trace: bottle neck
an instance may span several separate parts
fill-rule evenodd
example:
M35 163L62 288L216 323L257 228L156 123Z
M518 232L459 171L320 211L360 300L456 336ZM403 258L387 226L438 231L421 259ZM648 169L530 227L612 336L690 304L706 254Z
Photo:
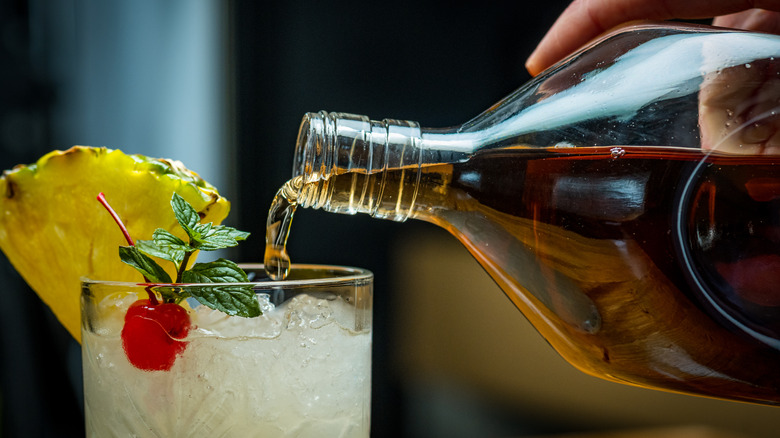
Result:
M293 178L302 178L298 198L298 205L308 208L318 208L331 212L351 214L367 213L375 217L404 221L413 212L418 191L423 154L420 147L422 135L419 124L410 121L390 120L374 121L364 116L341 113L322 112L305 114L299 130L294 161Z

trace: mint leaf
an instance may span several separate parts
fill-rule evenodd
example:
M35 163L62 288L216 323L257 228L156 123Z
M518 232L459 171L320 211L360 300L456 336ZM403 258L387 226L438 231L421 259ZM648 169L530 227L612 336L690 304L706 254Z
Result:
M135 242L140 251L150 256L159 258L173 262L176 266L178 270L187 254L197 250L188 245L181 239L164 229L158 228L153 234L153 241L148 241L144 240Z
M171 278L163 268L152 259L144 254L136 246L119 246L119 253L121 261L133 267L141 273L147 279L152 282L161 283L171 283Z
M197 247L198 249L208 251L237 246L238 242L246 239L251 233L239 231L230 227L220 225L216 226L211 226L207 229L196 229L199 233Z
M151 257L155 257L170 261L175 263L177 267L180 265L186 253L182 250L175 249L168 246L159 245L153 241L147 241L136 241L136 247L143 253Z
M231 316L252 317L258 316L262 314L259 304L252 286L250 285L239 285L228 283L224 283L211 286L203 286L190 289L193 297L201 303L209 307L223 312Z
M192 238L194 229L198 225L200 218L196 210L185 200L181 196L174 192L171 201L171 206L178 222L190 238Z
M189 245L193 250L203 250L208 251L226 248L236 246L238 242L246 239L250 233L240 231L233 228L221 225L214 225L211 223L199 224L200 217L192 206L175 192L170 202L177 220L187 234L190 240Z
M199 240L206 237L211 231L213 227L213 223L206 223L204 224L197 224L193 227L194 235Z
M210 263L197 263L190 269L184 272L181 280L186 283L223 283L248 282L248 278L245 272L235 263L225 259L221 258Z
M213 227L213 223L207 223L205 224L196 224L193 228L189 234L190 240L190 244L196 248L201 249L207 244L206 237L211 231Z
M184 241L166 230L159 227L153 234L153 238L154 242L158 245L164 246L177 247L183 251L187 251L192 250Z
M120 246L119 251L121 260L143 274L146 281L158 283L173 283L167 272L150 257L155 257L172 262L176 265L176 282L207 284L192 288L177 286L161 288L160 292L165 303L178 303L191 296L204 305L234 316L253 317L263 314L252 285L237 285L238 282L245 283L249 282L246 273L234 262L222 258L208 263L197 263L188 270L189 260L200 250L213 250L236 246L238 242L246 239L250 234L227 226L210 223L200 224L200 216L194 208L178 194L174 193L170 203L177 221L186 233L188 241L183 240L165 229L159 228L153 233L152 240L141 240L134 243L125 232L129 246ZM119 219L114 217L121 229L126 230ZM98 199L112 212L110 208L99 195Z
M139 240L135 242L135 247L142 253L151 257L156 257L161 258L165 260L173 261L173 257L167 249L166 247L162 247L158 245L153 241L145 240Z
M244 241L249 237L250 233L248 232L240 231L234 228L226 226L220 225L213 228L212 232L207 236L210 239L214 239L218 238L232 241L233 243L231 246L237 245L239 241Z

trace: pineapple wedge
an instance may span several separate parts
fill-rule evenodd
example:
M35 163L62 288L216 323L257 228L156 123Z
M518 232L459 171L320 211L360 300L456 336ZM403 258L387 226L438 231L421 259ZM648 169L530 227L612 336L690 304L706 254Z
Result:
M125 223L133 239L150 239L155 228L164 228L180 237L185 238L170 207L172 192L178 193L198 211L203 222L220 223L228 214L229 202L218 194L215 188L177 161L123 154L120 150L75 146L65 151L53 151L42 157L35 164L17 166L0 176L0 248L28 284L53 311L59 320L76 340L80 341L80 277L104 280L142 282L142 276L119 260L118 247L127 244L122 233L109 214L95 198L101 191Z

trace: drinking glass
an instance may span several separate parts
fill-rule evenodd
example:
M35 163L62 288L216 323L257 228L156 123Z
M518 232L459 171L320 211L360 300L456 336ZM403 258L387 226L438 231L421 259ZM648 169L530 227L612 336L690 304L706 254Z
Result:
M128 308L139 300L159 299L166 290L180 289L185 292L213 291L226 284L155 285L89 280L82 280L82 347L86 426L88 437L134 436L175 437L369 437L370 409L373 274L367 270L347 267L314 265L293 265L288 279L274 282L265 277L262 265L243 265L250 277L258 279L251 284L264 314L254 318L231 316L203 305L191 297L179 304L188 311L192 326L184 339L170 339L173 344L182 343L169 370L141 370L128 361L122 333Z

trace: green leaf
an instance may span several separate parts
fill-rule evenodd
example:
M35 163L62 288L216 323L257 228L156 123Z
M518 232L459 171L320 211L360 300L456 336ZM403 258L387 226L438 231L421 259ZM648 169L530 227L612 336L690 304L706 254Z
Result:
M141 240L136 242L136 246L122 246L119 251L121 260L141 272L148 281L159 283L172 283L170 275L149 256L173 262L176 266L178 280L187 283L203 283L207 285L190 288L174 286L161 292L165 302L179 302L190 295L206 306L234 316L253 317L262 314L252 285L237 285L236 282L249 282L246 273L232 261L221 259L207 263L197 263L189 270L185 270L185 262L196 250L213 250L236 246L238 242L246 239L250 233L239 231L233 228L210 223L200 224L200 217L195 209L179 195L174 193L171 200L171 205L177 221L187 234L189 243L159 227L153 234L153 240Z
M152 282L159 283L170 283L171 279L167 272L152 259L144 254L136 246L119 246L119 253L121 261L133 267L140 272L147 279Z
M230 227L218 225L219 226L212 226L208 231L201 234L198 240L198 249L208 251L237 246L239 241L245 240L249 236L248 232L239 231Z
M206 223L202 224L196 224L193 228L193 230L198 237L199 238L205 238L211 231L213 227L213 223Z
M212 262L204 263L197 263L190 269L184 272L181 280L186 283L225 283L248 282L248 278L245 272L234 262L221 258Z
M186 253L190 253L197 250L192 247L176 236L164 229L158 229L153 233L153 242L145 241L136 242L140 250L148 255L168 260L174 263L178 269L185 257Z
M192 206L175 192L170 202L177 220L187 234L190 239L189 246L191 250L183 249L186 251L198 250L211 251L236 246L238 241L245 240L250 234L233 228L221 225L215 225L211 223L199 224L200 217Z
M158 245L153 241L143 240L137 240L135 246L139 251L151 257L156 257L161 258L165 260L174 261L172 256L166 247L162 247Z
M229 237L237 242L246 240L251 233L238 230L234 228L226 226L217 226L212 234L217 234L224 235Z
M246 273L234 262L221 258L212 262L195 264L191 269L184 272L182 280L186 283L219 283L214 286L200 286L196 288L189 288L193 297L203 304L214 309L219 310L229 315L248 317L253 317L262 314L254 292L251 285L237 285L231 283L240 282L249 282Z
M185 256L185 251L195 251L186 246L179 246L163 245L159 244L155 241L150 241L140 240L136 242L136 247L143 253L149 256L159 258L173 262L178 268L181 264Z
M239 285L228 283L224 283L211 286L202 286L190 288L191 295L201 303L209 307L223 312L231 316L252 317L258 316L262 314L259 304L252 286L250 285Z
M182 227L190 238L193 238L193 233L200 220L200 218L196 210L185 200L181 196L174 192L171 201L171 206L178 222Z
M174 247L181 247L182 251L187 251L189 247L184 241L166 230L159 227L153 234L153 239L156 244Z

